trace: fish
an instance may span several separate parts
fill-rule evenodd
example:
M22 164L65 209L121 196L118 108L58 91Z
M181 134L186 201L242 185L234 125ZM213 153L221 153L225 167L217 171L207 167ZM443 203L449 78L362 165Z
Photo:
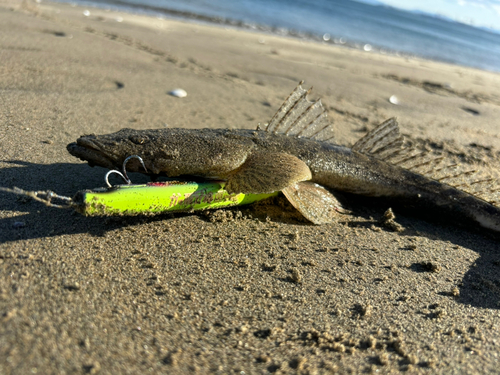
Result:
M395 118L388 119L374 128L350 147L336 144L334 140L335 131L320 100L312 102L307 97L310 91L303 88L301 82L287 98L269 122L254 129L195 129L173 128L138 130L125 128L111 134L82 136L66 147L69 153L93 166L99 166L110 169L119 169L126 158L132 155L140 156L144 165L133 159L127 166L129 171L149 174L153 178L163 175L172 178L185 177L224 181L226 190L230 193L259 194L281 191L295 208L310 222L320 225L337 221L339 216L351 212L340 204L345 193L371 197L384 197L395 202L443 214L466 223L472 223L496 232L500 232L500 209L480 196L443 182L446 178L437 178L431 173L440 169L433 166L433 162L409 151ZM414 170L414 165L427 165L432 168L430 173L420 173ZM412 166L404 167L408 160L414 161ZM491 178L476 182L491 183Z

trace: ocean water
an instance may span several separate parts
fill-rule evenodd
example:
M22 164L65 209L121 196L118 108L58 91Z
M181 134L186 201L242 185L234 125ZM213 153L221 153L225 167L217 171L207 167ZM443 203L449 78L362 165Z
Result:
M210 22L301 38L315 39L334 44L343 44L349 47L363 49L371 53L384 53L414 56L492 71L500 73L500 34L460 23L416 12L411 12L375 4L368 4L351 0L188 0L181 1L169 0L120 0L88 1L70 0L71 3L117 9L166 17L185 18L203 22Z

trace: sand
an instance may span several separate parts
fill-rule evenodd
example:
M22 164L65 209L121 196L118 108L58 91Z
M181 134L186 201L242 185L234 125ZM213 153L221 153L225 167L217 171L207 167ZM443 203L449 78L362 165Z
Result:
M500 345L500 255L498 238L441 220L428 221L394 209L401 233L378 221L390 206L367 200L349 202L354 212L332 225L314 226L307 223L281 198L271 204L195 215L188 214L141 218L89 218L1 192L0 211L0 374L141 373L218 373L222 374L287 373L498 373ZM314 88L311 99L321 98L338 130L337 143L350 145L381 121L397 115L404 134L413 141L469 165L478 164L496 169L499 164L500 75L421 59L408 59L240 30L53 3L5 0L0 2L0 185L31 190L52 190L69 196L82 189L103 186L104 168L90 168L67 153L65 146L82 134L115 132L121 128L203 127L250 128L267 121L300 79ZM189 94L184 99L168 95L169 90L182 88ZM396 94L400 105L388 102ZM134 182L144 181L144 177L133 176Z

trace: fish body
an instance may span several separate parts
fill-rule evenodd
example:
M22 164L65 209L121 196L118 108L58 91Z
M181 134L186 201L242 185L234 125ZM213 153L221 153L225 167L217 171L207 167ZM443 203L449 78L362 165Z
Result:
M137 155L141 157L149 173L153 175L164 175L169 177L192 176L213 179L226 179L243 165L251 155L260 154L263 162L273 163L272 156L278 154L292 155L306 164L311 173L311 181L332 189L372 196L388 195L383 189L389 189L394 193L403 187L398 181L402 178L404 171L354 151L347 147L312 140L305 138L298 138L262 131L238 129L187 129L176 128L143 130L124 129L112 134L100 136L86 136L67 146L74 156L82 155L90 164L119 169L126 158L131 155ZM275 191L275 179L281 176L270 173L261 189L267 192ZM131 160L127 168L133 172L144 172L140 163ZM245 193L253 193L257 191L245 191ZM133 142L139 138L141 142Z
M390 119L371 131L351 148L335 144L321 138L330 128L325 123L326 116L320 102L312 103L306 99L307 92L298 85L265 129L252 130L234 129L160 129L143 130L124 129L112 134L83 136L67 147L71 154L94 165L119 169L129 155L141 156L149 175L165 175L169 177L192 176L226 181L226 189L231 193L270 193L280 190L302 214L314 223L321 224L334 221L338 212L346 212L335 197L335 192L344 192L366 196L393 198L423 208L438 209L466 221L471 221L495 231L500 231L500 210L488 202L451 186L401 167L389 161L402 150L402 140L396 120ZM144 172L143 168L137 160L132 160L128 166L129 171Z

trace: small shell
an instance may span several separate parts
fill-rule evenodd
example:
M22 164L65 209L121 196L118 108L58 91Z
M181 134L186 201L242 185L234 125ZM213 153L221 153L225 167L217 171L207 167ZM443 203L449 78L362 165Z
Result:
M389 101L391 104L398 105L400 104L399 99L394 95L392 95L389 99Z
M175 89L169 92L169 95L171 95L175 97L183 98L187 96L187 92L185 90L178 88L179 89Z
M88 10L84 10L83 13L83 15L88 17L89 15L90 17L90 11Z

